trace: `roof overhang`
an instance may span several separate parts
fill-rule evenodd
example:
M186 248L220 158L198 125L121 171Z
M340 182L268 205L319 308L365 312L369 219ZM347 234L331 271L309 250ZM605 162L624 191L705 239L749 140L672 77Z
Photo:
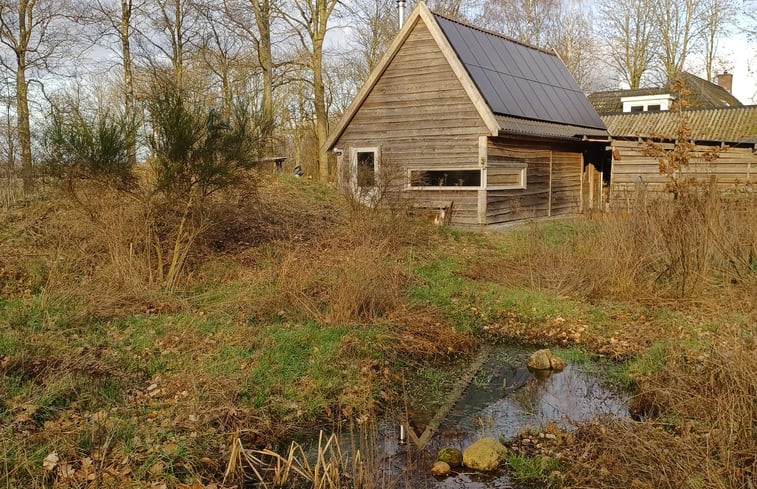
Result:
M327 152L332 150L336 142L343 133L356 114L359 109L399 51L417 24L422 21L426 26L481 117L491 135L496 136L501 129L493 113L472 80L430 11L423 1L419 1L381 59L355 97L327 139L324 148Z
M543 138L576 141L601 141L608 142L610 134L605 130L551 122L526 119L498 114L495 117L500 127L498 134L499 136L512 135L525 135Z

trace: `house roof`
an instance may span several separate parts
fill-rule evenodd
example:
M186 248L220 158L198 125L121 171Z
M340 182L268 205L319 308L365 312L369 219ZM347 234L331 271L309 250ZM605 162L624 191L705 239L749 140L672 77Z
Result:
M511 133L537 136L575 139L585 136L608 137L604 124L556 54L431 13L423 2L419 1L393 41L324 144L327 150L331 150L418 22L424 22L488 129L492 136Z
M699 141L709 141L733 143L757 143L757 105L726 108L686 110L682 112L688 117L691 130L691 139ZM666 111L662 112L647 112L603 115L602 117L612 137L674 138L678 122L675 112Z
M562 62L556 54L465 24L434 14L435 19L490 108L495 114L603 130L604 124Z
M690 92L687 98L690 109L726 107L737 107L742 106L741 102L730 93L722 87L687 72L682 72L680 76ZM623 108L621 98L639 96L671 94L670 83L665 86L635 89L594 92L587 97L589 101L600 114L622 112Z

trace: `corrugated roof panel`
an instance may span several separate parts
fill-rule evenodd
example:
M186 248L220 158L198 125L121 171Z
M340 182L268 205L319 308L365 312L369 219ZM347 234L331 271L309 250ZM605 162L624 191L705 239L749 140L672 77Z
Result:
M691 131L691 138L700 141L720 141L733 143L750 142L757 139L757 106L742 106L742 107L708 109L698 109L684 111L688 118ZM614 114L602 116L611 135L618 137L653 137L674 138L678 121L675 113L669 111L653 112Z
M436 20L492 111L497 114L534 119L589 128L604 129L604 124L556 55L446 18L435 14ZM499 95L506 91L507 95Z
M497 115L496 119L502 128L508 132L512 133L523 134L546 137L554 137L568 139L575 139L584 135L596 138L608 138L607 131L600 129L595 129L563 124L517 118L515 117Z

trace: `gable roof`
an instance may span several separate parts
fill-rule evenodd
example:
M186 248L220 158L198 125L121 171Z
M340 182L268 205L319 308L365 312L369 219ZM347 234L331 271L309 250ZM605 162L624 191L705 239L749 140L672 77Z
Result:
M324 148L331 150L419 21L425 24L492 136L509 133L574 139L584 136L608 137L604 124L568 72L561 60L553 53L431 13L423 2L419 1L380 61L328 137Z
M690 93L687 99L690 109L728 107L739 107L743 104L729 92L720 86L687 72L682 72L680 76ZM595 92L589 95L588 99L599 114L612 113L621 113L623 109L621 98L634 96L661 95L671 93L669 82L664 86L629 90L631 89Z
M690 110L682 111L688 118L691 131L691 139L698 141L707 141L735 143L757 144L757 105L740 107ZM650 112L615 114L602 115L612 137L674 138L678 122L675 112L665 111L663 112Z

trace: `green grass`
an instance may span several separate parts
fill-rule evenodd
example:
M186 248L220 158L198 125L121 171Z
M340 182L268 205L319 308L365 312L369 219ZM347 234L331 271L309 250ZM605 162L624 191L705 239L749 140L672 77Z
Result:
M224 359L224 353L211 360L217 365L246 356L250 358L251 367L245 377L240 396L250 402L253 407L274 409L279 415L288 415L297 412L311 417L319 414L334 401L342 385L357 381L358 365L346 363L342 355L342 346L355 332L346 327L322 327L315 323L295 324L286 323L268 325L261 330L262 344L253 351L237 352ZM367 329L359 331L360 341L375 342L374 330Z
M506 459L509 468L508 473L511 479L521 483L543 483L550 484L554 480L553 472L561 470L559 460L553 457L530 457L509 453Z
M569 364L580 365L585 366L590 365L595 362L595 357L591 352L583 348L577 347L570 347L566 348L553 348L552 350L554 354L564 360Z
M532 322L542 322L555 317L574 317L580 313L578 305L573 301L560 298L548 293L522 287L510 287L502 289L497 306L501 309L512 311L522 320Z
M656 342L648 349L634 358L628 366L628 370L631 377L634 378L649 376L665 367L668 356L671 346L670 341L666 340Z

